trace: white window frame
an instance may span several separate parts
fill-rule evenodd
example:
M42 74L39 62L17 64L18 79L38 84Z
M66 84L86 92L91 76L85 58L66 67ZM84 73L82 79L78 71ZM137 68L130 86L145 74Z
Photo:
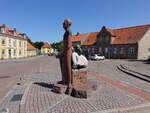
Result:
M129 55L134 54L135 54L135 48L133 47L129 47L128 50L128 54L131 54Z
M117 54L117 48L114 48L113 53L116 54Z
M124 52L125 48L121 47L120 50L120 54L124 54Z

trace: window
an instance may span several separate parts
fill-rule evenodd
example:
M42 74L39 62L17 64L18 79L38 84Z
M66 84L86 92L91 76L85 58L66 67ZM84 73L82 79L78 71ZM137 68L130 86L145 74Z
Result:
M114 49L113 53L116 54L117 54L117 48L114 48Z
M90 48L88 48L88 53L90 53Z
M14 56L16 56L16 50L14 50Z
M124 48L122 48L124 47L120 48L120 54L124 54Z
M26 47L26 43L24 41L24 49Z
M5 39L3 39L2 42L3 46L6 42Z
M21 50L19 50L19 55L21 55Z
M15 31L13 32L14 36L16 36L16 32Z
M11 39L9 39L9 46L11 46Z
M14 46L15 48L16 46L16 40L13 42Z
M99 51L100 52L102 52L102 48L100 46Z
M1 28L0 26L0 32L4 32L4 28Z
M105 53L108 53L108 48L105 48Z
M94 48L92 48L92 53L94 53Z
M6 54L5 53L5 50L3 48L2 50L2 55Z
M21 41L19 41L19 47L23 46L21 45Z
M110 37L108 36L106 37L105 38L105 43L108 44L110 43Z
M134 54L135 52L135 48L134 47L130 47L128 50L128 54Z

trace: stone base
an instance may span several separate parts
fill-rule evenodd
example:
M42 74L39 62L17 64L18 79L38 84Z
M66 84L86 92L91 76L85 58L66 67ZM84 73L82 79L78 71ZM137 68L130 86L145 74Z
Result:
M83 86L79 85L75 85L69 88L67 87L69 86L61 84L55 83L54 84L52 90L53 92L57 93L70 95L77 98L86 98L84 99L91 97L92 96L92 92L96 90L97 88L97 84L95 82L88 80L87 80L86 84L82 85Z
M70 95L74 97L81 98L87 98L91 96L91 92L94 90L96 90L97 86L95 82L92 83L90 80L87 80L87 69L85 68L81 69L72 69L72 87L68 87L67 85L64 85L62 81L58 82L53 85L53 87L52 91L56 93L62 93Z
M79 98L87 98L87 91L83 90L77 90L74 88L73 87L71 94L71 96Z

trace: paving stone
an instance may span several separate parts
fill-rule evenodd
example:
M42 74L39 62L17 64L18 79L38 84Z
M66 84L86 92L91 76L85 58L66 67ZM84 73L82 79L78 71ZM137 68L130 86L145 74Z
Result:
M41 71L37 73L37 72L34 73L30 76L24 78L24 83L14 88L3 101L4 102L0 103L0 108L7 108L11 110L11 113L88 113L101 111L106 110L123 108L127 108L132 106L144 104L149 102L150 101L146 101L141 98L126 91L122 89L120 89L104 81L96 79L94 76L88 76L88 80L92 80L98 84L98 88L97 90L93 92L91 97L87 99L81 99L62 94L58 94L51 91L52 87L53 86L51 86L54 81L60 81L61 79L61 74L58 59L56 59L52 58L49 62L53 63L52 67L48 65L49 63L42 67ZM130 79L130 77L126 76L121 79L122 75L119 75L122 73L116 72L113 73L112 69L113 69L116 64L113 60L110 64L108 60L104 62L106 63L101 62L97 63L90 62L89 65L89 69L90 71L94 71L100 73L102 72L103 74L112 79L118 80L122 82L123 80ZM12 102L10 101L14 95L20 94L24 94L24 96L26 92L26 95L25 100L23 104L21 104L20 105L21 101L14 101ZM31 84L27 93L25 90L30 82ZM139 82L141 80L136 80L135 82L138 82L143 85L139 88L143 88L144 84ZM127 81L131 84L133 83L132 79ZM137 88L138 87L137 83L134 84ZM108 67L105 69L103 67ZM108 68L110 68L111 69L109 71ZM112 64L112 67L109 65Z

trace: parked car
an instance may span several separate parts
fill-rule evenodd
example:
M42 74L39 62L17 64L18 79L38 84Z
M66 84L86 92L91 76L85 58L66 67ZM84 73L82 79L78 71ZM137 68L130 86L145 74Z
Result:
M92 60L104 60L105 58L105 56L97 55L99 54L95 54L88 57L90 58L87 59Z

